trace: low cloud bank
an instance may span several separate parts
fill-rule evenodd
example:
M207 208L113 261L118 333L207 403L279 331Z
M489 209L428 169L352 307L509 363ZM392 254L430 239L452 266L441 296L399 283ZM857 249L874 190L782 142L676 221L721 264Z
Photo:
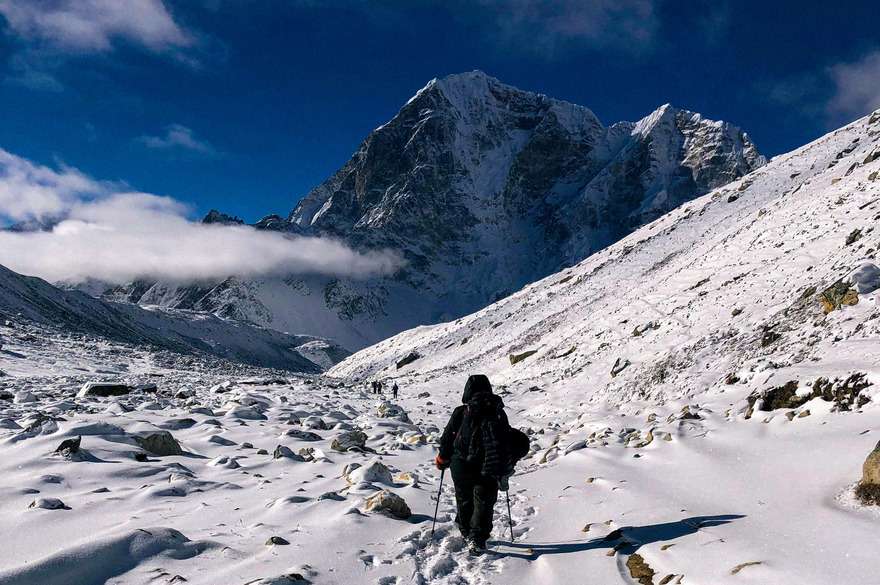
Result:
M35 232L0 231L0 263L17 272L40 277L50 281L77 283L93 279L119 284L142 278L183 282L224 278L230 276L252 277L308 273L359 278L391 274L401 267L404 261L391 251L357 252L336 240L295 236L256 230L247 226L230 226L192 222L187 217L187 206L173 199L144 193L118 192L112 185L95 181L73 169L64 168L57 170L37 165L5 151L0 151L0 218L24 221L63 217L51 230Z

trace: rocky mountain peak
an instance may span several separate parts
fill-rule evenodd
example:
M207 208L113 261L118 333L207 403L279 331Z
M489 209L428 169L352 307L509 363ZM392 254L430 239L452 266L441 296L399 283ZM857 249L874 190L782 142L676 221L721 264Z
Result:
M432 80L409 100L391 120L371 132L344 166L300 200L287 218L268 216L256 228L337 238L358 251L389 247L407 259L407 267L393 277L367 281L305 282L297 277L278 283L220 283L203 291L196 304L224 314L246 315L263 325L336 338L352 349L411 326L458 318L561 268L576 263L679 205L754 170L765 162L741 129L665 104L639 122L620 122L606 127L589 108L509 86L479 70ZM160 298L190 299L193 293L179 294L160 288ZM302 317L295 307L280 306L281 302L310 307Z

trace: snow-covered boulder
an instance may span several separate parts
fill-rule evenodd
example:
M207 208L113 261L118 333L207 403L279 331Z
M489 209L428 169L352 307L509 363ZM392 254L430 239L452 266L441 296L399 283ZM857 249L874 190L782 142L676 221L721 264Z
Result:
M380 513L384 513L398 519L408 519L412 514L410 508L402 497L392 492L385 490L381 490L365 499L365 509L367 512Z
M364 450L367 437L367 435L361 431L357 430L342 433L332 440L331 449L341 452L344 452L352 450Z
M392 474L388 467L379 461L375 460L365 465L354 467L349 467L344 476L347 482L352 485L358 485L364 483L381 483L390 486L394 484Z

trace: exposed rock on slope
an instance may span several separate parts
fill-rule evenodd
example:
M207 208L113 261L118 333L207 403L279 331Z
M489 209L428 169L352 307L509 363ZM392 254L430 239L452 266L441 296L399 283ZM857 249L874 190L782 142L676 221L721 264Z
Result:
M256 224L261 228L338 238L357 249L392 248L406 257L409 266L393 277L366 281L303 277L246 281L235 279L184 288L161 283L137 283L111 291L111 297L140 303L209 311L283 330L302 331L335 339L349 348L361 347L412 326L455 318L504 297L527 283L580 260L684 202L746 174L766 162L739 128L665 105L637 123L624 122L605 127L588 108L510 87L478 71L432 81L407 103L392 120L372 132L345 166L306 196L286 220L273 215ZM213 211L205 221L228 222L236 220Z

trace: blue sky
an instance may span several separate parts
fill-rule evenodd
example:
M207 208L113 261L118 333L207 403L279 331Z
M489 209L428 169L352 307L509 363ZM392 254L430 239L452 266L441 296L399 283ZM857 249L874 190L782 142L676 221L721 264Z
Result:
M0 0L0 106L0 148L35 163L56 168L72 167L95 179L125 182L138 190L172 196L202 213L213 207L252 221L270 213L287 214L299 198L343 164L369 131L393 116L399 107L432 77L479 68L507 83L590 107L605 122L637 119L666 102L736 123L749 132L763 153L773 155L792 149L880 105L880 30L876 25L875 2L676 2L657 0L557 0L402 1L391 2L291 0Z

